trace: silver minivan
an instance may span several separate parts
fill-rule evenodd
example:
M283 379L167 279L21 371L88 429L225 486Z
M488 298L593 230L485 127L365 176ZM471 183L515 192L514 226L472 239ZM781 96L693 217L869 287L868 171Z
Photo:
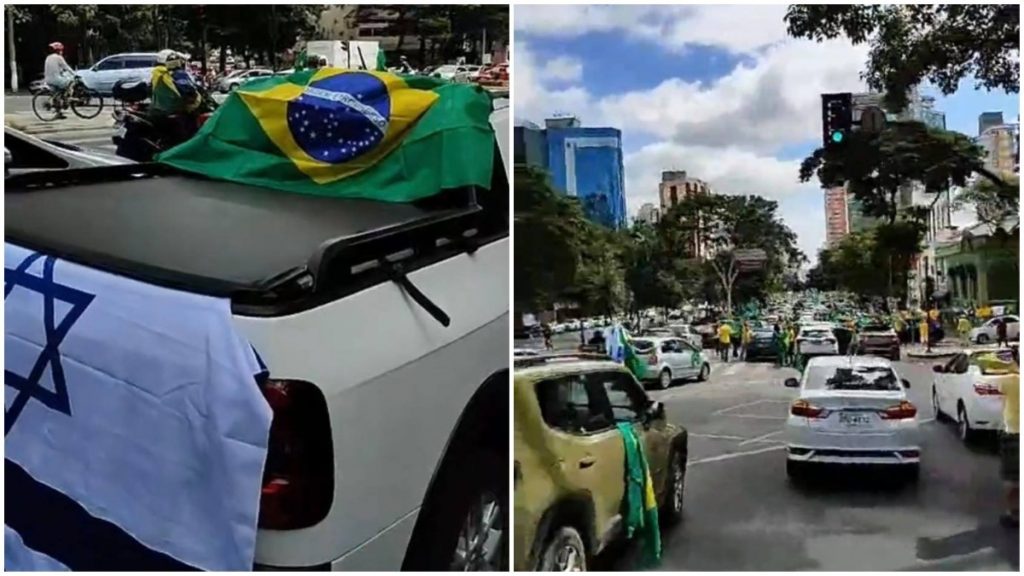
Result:
M150 81L153 69L157 63L157 53L121 53L104 58L90 68L81 69L76 72L88 87L99 92L104 95L110 95L113 87L118 81Z

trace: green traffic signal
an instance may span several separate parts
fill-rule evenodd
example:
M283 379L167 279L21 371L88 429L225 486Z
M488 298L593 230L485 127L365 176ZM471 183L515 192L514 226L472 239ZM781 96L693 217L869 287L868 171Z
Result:
M839 143L843 141L844 137L843 133L840 131L835 131L834 133L833 131L831 138L833 142L838 144Z

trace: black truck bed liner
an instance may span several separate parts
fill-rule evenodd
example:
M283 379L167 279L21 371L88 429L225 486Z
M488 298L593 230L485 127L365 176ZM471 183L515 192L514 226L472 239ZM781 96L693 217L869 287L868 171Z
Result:
M152 283L203 293L235 297L265 293L297 275L306 274L314 286L328 275L328 268L342 259L352 264L396 251L437 244L437 237L457 237L472 226L479 209L470 192L456 201L410 204L310 196L200 178L155 164L28 174L7 179L5 190L5 241ZM332 279L339 276L334 269L329 272Z

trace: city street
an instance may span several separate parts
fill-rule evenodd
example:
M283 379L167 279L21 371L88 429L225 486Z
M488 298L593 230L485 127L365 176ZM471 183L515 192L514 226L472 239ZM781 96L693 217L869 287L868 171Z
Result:
M897 363L896 370L911 382L910 399L919 407L923 438L923 463L918 486L907 486L863 474L832 472L816 476L810 488L796 488L787 481L781 429L794 392L781 384L786 377L796 375L796 370L775 368L772 364L732 362L726 365L715 362L709 382L689 383L650 394L664 403L670 420L686 427L690 434L684 520L679 526L663 533L663 558L660 570L832 570L843 571L882 570L1017 570L1019 566L1018 532L1005 530L996 523L1003 497L994 445L968 449L960 443L950 425L935 422L929 400L931 373L928 363ZM630 546L604 555L598 562L608 569L636 569Z
M71 115L66 119L45 123L36 118L32 110L32 96L27 94L8 95L4 96L5 108L5 123L41 138L75 145L88 149L93 149L113 153L116 148L111 139L113 134L113 100L105 99L104 110L95 119L83 120Z

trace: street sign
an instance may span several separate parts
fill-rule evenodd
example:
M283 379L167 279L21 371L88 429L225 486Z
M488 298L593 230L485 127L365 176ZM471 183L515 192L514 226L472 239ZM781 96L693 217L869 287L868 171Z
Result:
M733 253L733 257L736 262L737 268L742 272L754 271L759 270L763 267L767 259L767 255L765 251L761 249L736 249Z
M861 112L860 121L860 129L868 133L879 134L884 130L886 123L886 114L881 108L873 106L864 108Z

